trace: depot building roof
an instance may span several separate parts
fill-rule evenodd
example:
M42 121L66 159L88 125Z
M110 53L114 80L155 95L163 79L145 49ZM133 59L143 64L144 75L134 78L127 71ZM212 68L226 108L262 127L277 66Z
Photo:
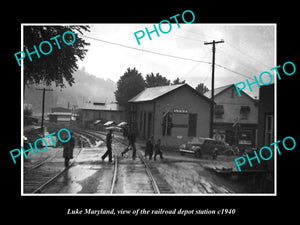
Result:
M162 86L147 88L128 101L129 102L135 103L140 102L152 101L165 95L178 89L182 87L186 87L188 88L202 97L209 101L211 100L205 96L201 94L193 88L187 84L177 84L179 85L174 85Z

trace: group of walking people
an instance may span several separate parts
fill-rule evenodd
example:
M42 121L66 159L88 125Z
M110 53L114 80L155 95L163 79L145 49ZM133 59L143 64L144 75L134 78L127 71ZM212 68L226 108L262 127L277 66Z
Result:
M152 136L147 140L146 145L145 154L145 158L149 157L149 160L151 160L154 152L154 160L156 160L157 155L159 155L161 160L162 158L163 160L163 155L161 149L161 141L159 138L155 144L154 137ZM75 140L72 134L74 133L71 133L71 138L69 142L65 143L63 143L63 156L65 159L65 167L69 167L69 162L73 157L73 151L75 144ZM122 153L121 152L122 157L130 150L132 150L132 159L135 160L136 158L136 145L135 147L136 138L135 133L131 131L132 132L129 132L127 137L128 139L128 145ZM107 156L110 163L111 161L112 163L112 140L113 136L112 134L112 130L109 130L106 136L106 141L107 151L101 156L102 160L103 162Z
M148 156L151 161L153 154L154 151L154 160L156 160L157 155L160 155L160 159L163 159L163 155L161 149L161 141L162 140L158 139L156 144L154 141L153 135L146 143L145 158ZM125 150L121 152L122 158L128 151L132 150L132 159L135 160L136 158L136 145L135 147L136 138L135 134L133 131L129 132L127 137L128 139L128 145L125 149ZM106 136L106 140L107 150L101 157L103 161L108 155L109 161L110 162L112 162L112 149L111 145L112 143L112 130L109 130Z
M146 159L148 155L149 156L149 160L153 159L152 158L152 157L154 151L154 160L156 160L157 155L160 155L160 159L163 159L163 155L161 149L161 141L162 140L158 139L156 144L152 135L147 141L146 144L145 157Z

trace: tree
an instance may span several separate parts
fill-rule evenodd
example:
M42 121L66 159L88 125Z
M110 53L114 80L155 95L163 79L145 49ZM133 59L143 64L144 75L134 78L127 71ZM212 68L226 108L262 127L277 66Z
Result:
M205 83L201 83L197 85L195 89L202 94L203 94L208 91L210 90L203 84Z
M180 80L178 77L172 82L172 85L180 84L184 84L185 82L185 80L181 81Z
M158 73L156 73L155 77L153 73L152 72L149 76L149 74L146 75L145 84L146 82L146 87L154 87L168 85L170 84L170 80L169 80L165 77L164 77Z
M32 61L27 57L24 58L24 85L29 84L38 84L42 82L49 87L53 81L56 86L65 87L64 78L70 86L75 82L72 73L78 69L77 63L78 59L83 60L88 50L84 48L90 43L84 42L86 41L77 35L82 33L82 31L90 31L88 26L24 26L24 52L26 48L30 53L34 52L34 44L38 50L40 42L47 41L52 45L52 51L47 55L40 54L39 59L36 53L31 55ZM63 43L62 36L66 31L72 31L75 35L75 42L71 45L67 45ZM73 36L69 34L64 36L66 42L72 42ZM48 44L43 44L43 51L47 52L51 50ZM57 35L61 35L54 40L49 40ZM60 44L60 50L56 42L56 41Z
M127 110L129 105L128 101L140 92L145 89L145 82L141 74L134 68L132 69L128 68L126 72L120 78L117 83L117 90L114 92L115 94L116 99L119 104L125 106Z

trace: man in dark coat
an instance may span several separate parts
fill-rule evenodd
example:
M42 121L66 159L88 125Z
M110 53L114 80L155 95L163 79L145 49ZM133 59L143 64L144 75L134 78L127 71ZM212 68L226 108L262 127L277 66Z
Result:
M106 142L107 150L101 158L102 158L103 161L107 156L107 154L109 158L109 162L112 162L112 146L111 148L112 142L112 130L109 130L106 136Z
M152 158L153 152L154 140L153 136L150 137L146 143L145 158L149 155L149 160L153 159Z
M71 137L69 141L65 143L63 143L63 156L65 159L64 163L65 167L68 167L69 165L69 160L73 158L73 151L75 144L75 140L73 136L72 137L73 133L71 131Z
M121 153L122 155L122 156L130 150L129 146L130 147L131 147L133 151L132 156L132 160L133 158L135 161L136 156L136 145L135 147L136 137L134 131L130 131L127 138L128 138L129 143L127 148Z
M132 159L134 159L135 161L136 155L136 145L135 147L136 137L134 131L133 131L129 134L128 141L129 139L129 144L132 148L133 152L132 153Z
M154 158L155 161L156 159L156 157L159 153L161 161L163 159L163 155L161 149L161 140L159 139L158 138L157 142L154 147L155 151Z

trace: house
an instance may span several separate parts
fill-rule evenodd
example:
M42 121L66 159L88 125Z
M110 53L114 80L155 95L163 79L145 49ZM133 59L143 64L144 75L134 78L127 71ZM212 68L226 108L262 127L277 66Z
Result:
M72 113L70 112L51 112L53 113L48 113L49 121L52 122L57 122L61 121L66 122L71 121Z
M187 84L181 84L177 85L172 85L147 88L128 101L131 103L131 124L135 129L137 136L145 140L154 135L154 140L161 139L161 145L178 147L180 145L190 140L194 137L209 137L210 125L210 114L211 100L206 97Z
M258 111L258 101L247 94L241 90L241 96L239 96L235 88L234 84L218 87L214 91L214 102L216 103L214 109L213 133L214 139L221 140L226 142L231 145L235 145L242 149L251 147L255 147L257 144L257 133ZM204 93L205 97L211 98L211 91Z
M60 107L53 107L55 108L51 108L51 113L48 113L47 116L49 117L49 121L52 122L67 122L71 121L72 114L71 110L66 108Z
M93 128L97 125L99 124L103 124L108 121L113 121L117 123L123 122L125 120L124 109L118 104L114 102L109 103L101 102L86 102L78 108L78 124L85 128Z

